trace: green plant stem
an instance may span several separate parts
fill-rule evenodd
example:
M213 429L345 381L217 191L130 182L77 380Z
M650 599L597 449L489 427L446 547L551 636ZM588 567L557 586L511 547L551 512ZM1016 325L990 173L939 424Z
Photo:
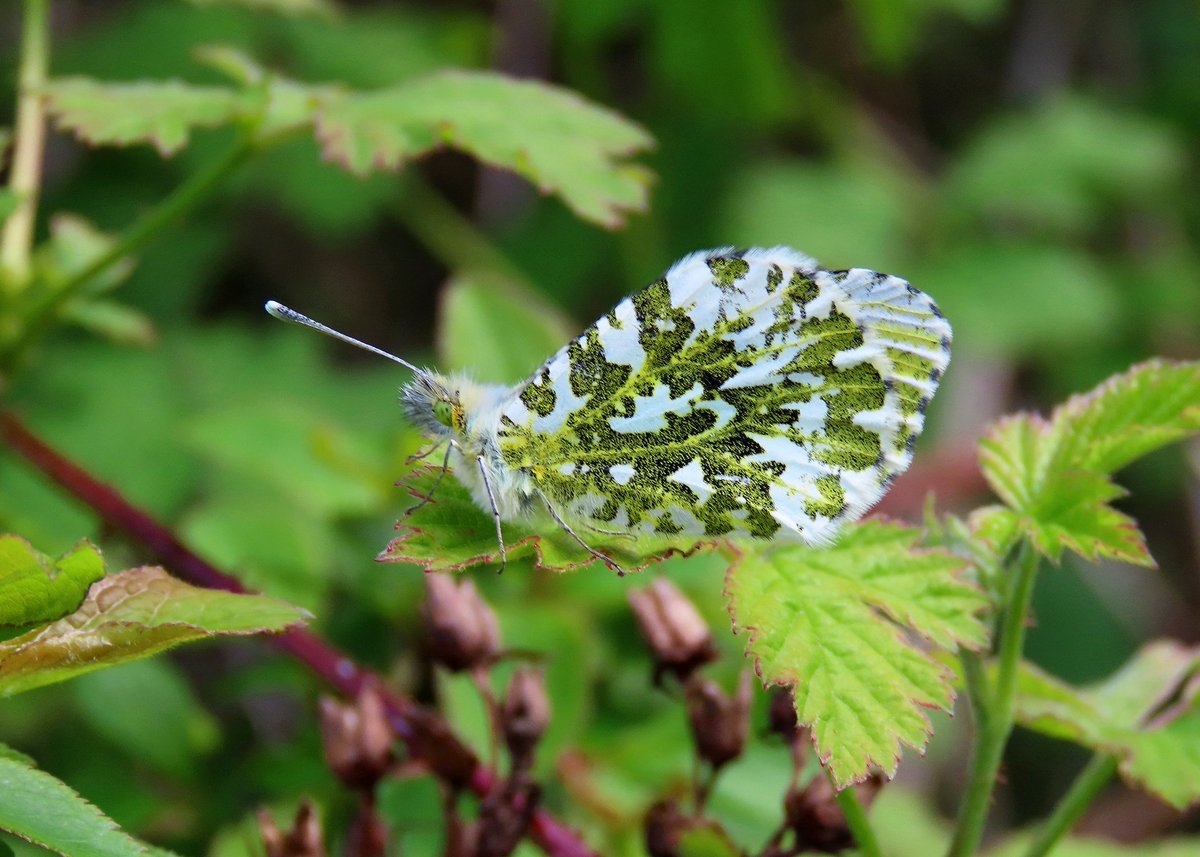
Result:
M984 710L975 714L979 732L972 760L969 780L948 857L968 857L976 852L983 835L984 827L1005 747L1014 722L1016 690L1019 666L1024 643L1027 617L1038 565L1038 556L1027 543L1023 543L1013 566L1014 578L1002 625L996 683Z
M2 368L9 368L31 344L39 339L52 325L59 312L69 301L78 296L95 277L139 249L168 227L180 220L213 194L217 187L260 147L249 134L242 134L221 156L187 180L122 234L109 249L95 258L86 266L58 284L30 310L22 333L12 348L4 357Z
M1059 841L1074 825L1117 771L1118 759L1110 754L1096 754L1079 774L1068 791L1039 831L1034 841L1025 853L1025 857L1042 857L1050 852Z
M44 89L49 59L49 0L25 0L18 78L18 94L12 167L8 187L17 196L17 207L5 222L0 241L0 267L3 271L7 290L14 293L23 290L29 282L30 262L41 175L45 133Z
M975 722L976 729L982 731L986 723L990 704L990 691L988 687L982 661L978 654L964 649L959 649L960 662L963 669L965 686Z
M859 853L864 857L883 857L883 853L863 807L853 787L849 787L836 792L836 799L857 844Z

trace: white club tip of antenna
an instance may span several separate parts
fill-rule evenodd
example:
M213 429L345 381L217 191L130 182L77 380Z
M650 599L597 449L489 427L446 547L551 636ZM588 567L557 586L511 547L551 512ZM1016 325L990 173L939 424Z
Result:
M266 312L276 319L309 327L344 342L386 358L414 371L421 371L412 364L383 350L342 333L316 321L274 300L268 300L264 305Z
M274 300L268 300L264 306L267 313L276 318L283 321L293 322L297 321L298 313L286 306Z

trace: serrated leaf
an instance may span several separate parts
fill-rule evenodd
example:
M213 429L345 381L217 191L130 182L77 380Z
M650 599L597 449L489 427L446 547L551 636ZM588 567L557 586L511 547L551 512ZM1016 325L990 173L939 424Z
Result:
M1200 363L1152 361L1133 367L1086 394L1070 398L1047 419L1025 414L1002 419L980 443L980 459L985 478L1012 511L1013 518L991 516L992 524L1002 521L1028 534L1041 553L1057 561L1064 547L1092 560L1102 556L1148 566L1155 564L1134 521L1108 505L1125 492L1108 478L1109 473L1158 448L1200 431Z
M1200 363L1153 360L1138 365L1104 383L1089 393L1072 397L1054 412L1051 422L1051 438L1054 451L1052 465L1060 469L1081 466L1109 474L1150 452L1200 431Z
M148 848L119 829L112 820L58 779L6 754L0 755L0 829L68 857L148 857L150 852Z
M576 333L562 317L537 296L509 281L486 275L469 273L455 276L443 291L438 329L439 365L448 370L468 371L477 381L514 384L530 375Z
M1017 702L1017 721L1036 731L1119 757L1119 770L1126 780L1154 793L1180 810L1200 800L1200 707L1195 698L1198 688L1195 678L1200 671L1200 648L1188 648L1170 640L1146 645L1127 665L1104 682L1084 688L1075 688L1028 664L1023 664L1019 678Z
M645 209L649 174L646 169L627 160L634 153L649 148L653 141L644 129L613 112L590 103L571 92L536 81L516 80L492 73L455 71L432 74L391 88L363 94L346 93L324 97L317 119L317 135L327 156L360 175L375 169L394 169L435 148L452 145L489 164L516 171L546 193L558 194L578 216L611 228L620 225L627 213Z
M94 584L78 610L53 623L0 643L0 697L61 681L99 668L146 657L188 641L213 637L281 631L308 618L305 611L268 596L232 593L195 587L173 577L158 567L141 567L106 576Z
M15 535L0 535L0 626L11 627L53 621L76 610L85 597L90 586L104 576L104 563L99 551L85 540L57 560L53 560L37 551L24 539Z
M765 683L791 686L800 722L812 727L815 746L840 787L864 779L875 765L891 776L896 770L901 744L923 749L931 731L923 707L950 710L954 697L947 668L912 643L905 630L945 647L961 645L974 649L984 644L987 632L975 613L987 605L985 594L958 578L965 566L964 560L940 549L918 549L919 531L895 524L873 521L849 527L833 547L821 551L798 545L749 551L728 574L726 589L735 630L749 634L747 649Z
M474 503L468 490L457 481L450 469L433 492L440 468L426 467L411 471L397 484L418 499L395 527L399 533L378 557L378 561L418 564L428 571L458 571L474 565L501 562L494 519ZM546 515L523 521L505 521L502 526L508 561L532 557L538 567L554 571L566 571L598 563ZM609 556L627 571L641 570L673 554L690 554L702 548L712 548L713 542L695 538L678 539L617 536L586 530L580 534L591 547ZM434 498L422 506L418 501L432 493Z
M245 88L257 90L265 99L258 109L254 129L255 136L260 140L312 125L320 98L335 91L330 87L300 83L261 65L243 51L229 45L211 44L198 47L192 52L197 60L228 76Z
M197 86L178 81L143 81L127 83L109 83L81 77L55 79L45 86L47 110L54 117L59 128L72 132L92 145L125 145L144 143L153 144L163 156L168 156L185 147L193 129L221 126L228 123L245 111L248 105L245 95L225 87Z

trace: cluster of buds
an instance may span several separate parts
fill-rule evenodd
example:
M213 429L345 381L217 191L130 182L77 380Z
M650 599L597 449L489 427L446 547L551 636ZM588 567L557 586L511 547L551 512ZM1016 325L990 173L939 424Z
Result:
M537 747L549 723L550 709L542 670L525 666L514 670L502 700L496 701L492 695L487 670L501 658L501 641L497 617L469 579L458 581L448 575L430 574L425 576L427 597L424 609L427 648L433 662L455 672L471 672L492 712L492 723L497 744L502 739L510 760L508 775L483 799L476 821L462 820L453 804L448 811L448 838L446 853L452 857L508 857L527 833L541 793L530 775Z
M717 821L704 816L704 806L713 781L722 767L742 755L749 732L753 688L750 675L743 672L732 695L696 671L717 656L710 631L694 605L672 583L660 577L649 588L629 593L630 604L655 663L654 678L658 684L665 673L676 677L682 686L697 757L708 765L712 775L695 789L694 811L685 813L674 800L661 801L652 808L645 821L646 848L653 857L679 857L684 838L704 829L706 836L729 840ZM811 734L799 725L791 693L781 687L772 696L769 711L770 731L786 741L792 753L793 777L784 799L784 822L759 857L780 857L810 851L833 853L854 846L854 840L829 779L819 773L803 787L798 786L810 754ZM857 797L866 805L873 799L882 781L878 778L857 787ZM737 849L730 843L730 854Z
M629 592L629 601L642 634L655 661L654 679L657 684L666 673L675 676L683 686L693 735L699 757L715 770L741 755L748 732L751 687L747 676L743 676L735 693L730 696L714 682L699 675L697 669L715 659L717 655L710 629L692 602L668 580L660 577L647 588Z
M346 854L361 857L381 857L386 853L387 829L376 812L375 787L393 765L393 736L382 699L376 689L368 685L363 688L354 701L348 704L324 697L320 702L319 709L324 755L330 770L348 787L358 794L358 809L347 835Z

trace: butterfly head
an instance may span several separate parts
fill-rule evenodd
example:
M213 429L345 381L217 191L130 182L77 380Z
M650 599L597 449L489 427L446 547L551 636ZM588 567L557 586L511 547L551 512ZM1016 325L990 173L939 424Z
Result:
M466 427L465 413L457 387L449 382L444 376L420 368L414 372L413 379L401 389L400 400L406 416L412 424L426 436L434 440L452 440L461 437Z

